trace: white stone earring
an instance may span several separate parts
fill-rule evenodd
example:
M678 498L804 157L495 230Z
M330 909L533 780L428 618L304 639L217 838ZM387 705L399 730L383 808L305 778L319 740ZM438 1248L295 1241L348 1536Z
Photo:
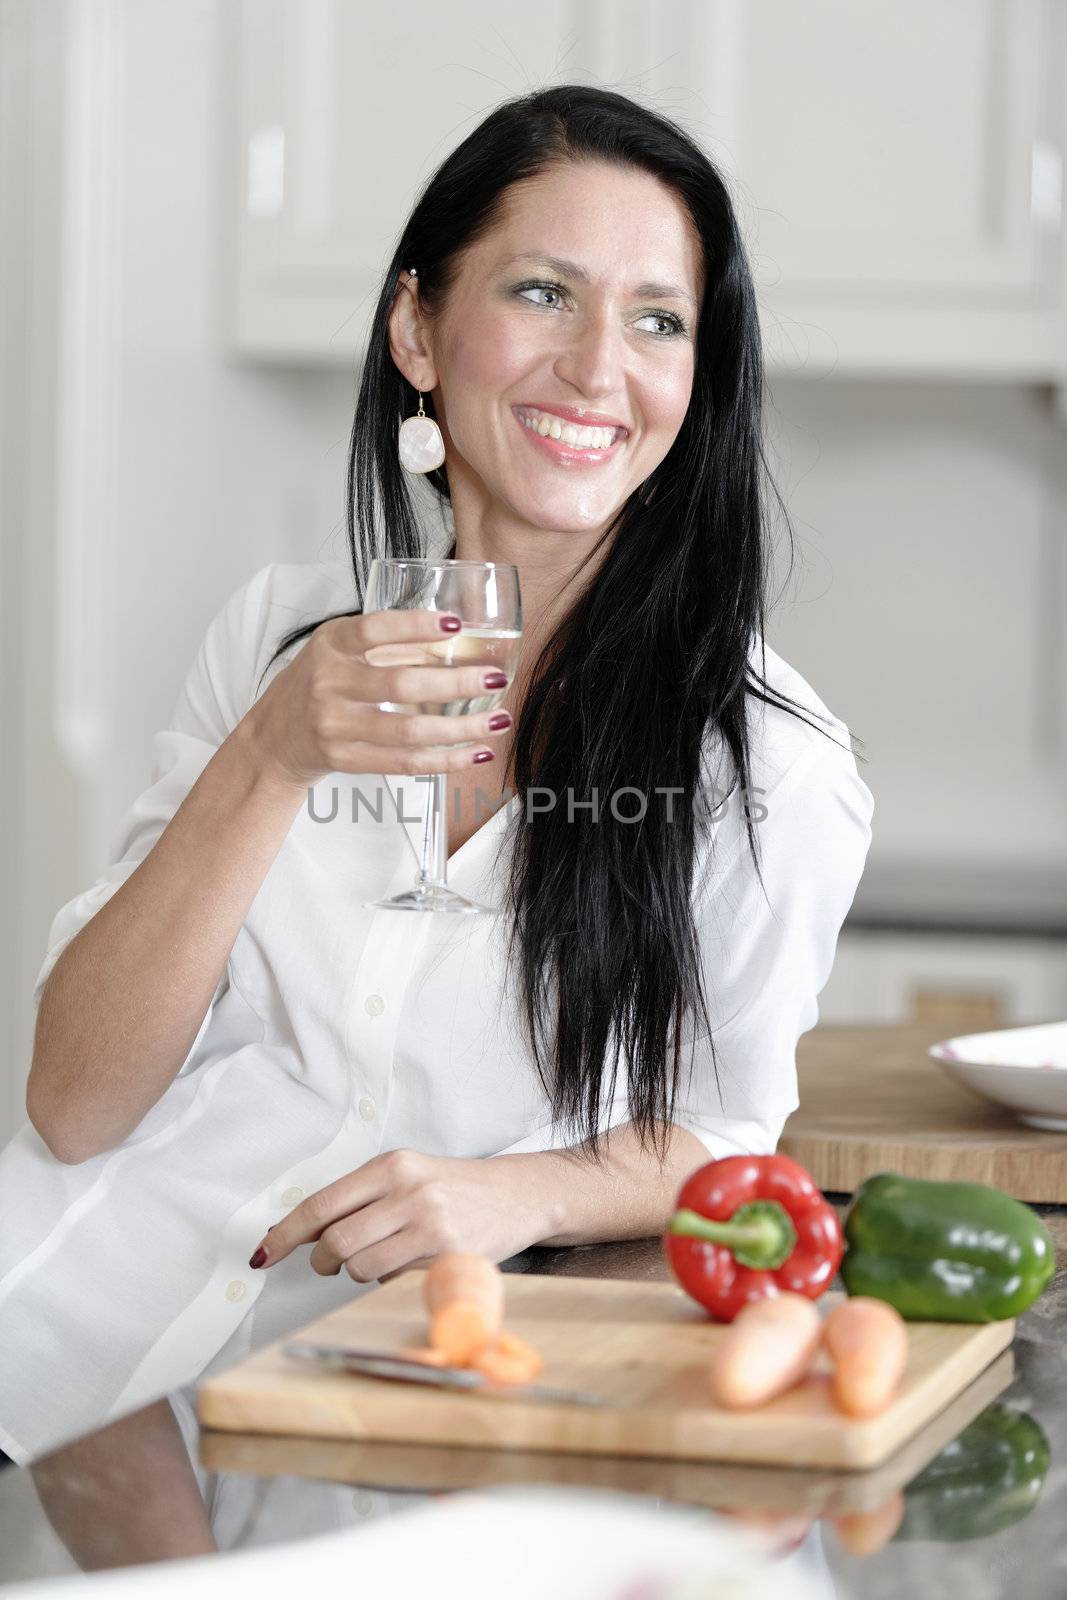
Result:
M418 414L405 419L400 423L398 443L399 455L402 466L409 472L421 474L435 470L443 464L445 457L444 440L436 420L425 416L422 391L418 391ZM417 268L411 267L408 274L413 279L417 277Z
M414 473L427 473L441 466L445 459L445 449L443 437L436 421L424 413L422 392L419 390L419 407L417 415L405 419L400 425L398 445L401 464L408 471Z

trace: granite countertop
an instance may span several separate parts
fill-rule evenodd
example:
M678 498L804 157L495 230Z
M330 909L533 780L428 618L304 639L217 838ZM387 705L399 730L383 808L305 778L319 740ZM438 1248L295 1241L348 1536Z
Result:
M916 1461L929 1482L930 1439L925 1433L873 1473L814 1474L795 1470L396 1446L390 1473L379 1470L389 1446L204 1433L197 1438L185 1391L185 1426L198 1460L194 1477L175 1419L182 1396L171 1397L60 1450L29 1469L0 1470L0 1583L290 1541L422 1504L429 1497L505 1476L511 1482L595 1483L645 1497L647 1504L694 1503L743 1523L781 1563L807 1573L825 1595L863 1599L965 1593L969 1600L1067 1595L1067 1207L1035 1207L1051 1231L1062 1267L1038 1303L1019 1319L1012 1349L1001 1356L928 1430L940 1429L933 1451L941 1471L950 1463L955 1433L977 1417L1003 1417L1003 1409L1031 1419L1044 1434L1051 1457L1043 1485L1013 1495L1004 1459L990 1461L983 1488L957 1479L933 1497L914 1485ZM651 1281L670 1278L658 1239L526 1252L503 1265L505 1270ZM902 1486L905 1506L917 1507L896 1537L861 1556L859 1544L875 1547L886 1537L877 1510ZM974 1537L993 1518L1010 1524ZM359 1469L379 1452L375 1473ZM843 1212L848 1196L829 1196Z

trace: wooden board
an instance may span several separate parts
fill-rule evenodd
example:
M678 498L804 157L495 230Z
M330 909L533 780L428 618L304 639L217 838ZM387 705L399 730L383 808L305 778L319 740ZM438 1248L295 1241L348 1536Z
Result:
M811 1172L817 1184L826 1191L852 1193L867 1176L884 1171L937 1180L952 1179L989 1184L1029 1203L1067 1203L1067 1135L1026 1128L1007 1111L983 1100L949 1077L925 1051L945 1035L943 1029L915 1025L864 1027L821 1026L801 1038L797 1052L800 1107L787 1121L779 1146Z
M1014 1381L1015 1354L1010 1347L914 1436L877 1468L865 1471L789 1468L747 1464L614 1456L515 1449L506 1450L204 1430L200 1432L198 1458L205 1470L266 1477L287 1476L400 1492L444 1493L510 1484L589 1487L651 1496L704 1509L797 1513L812 1517L874 1512L916 1476Z
M315 1373L281 1354L283 1339L199 1385L198 1414L202 1426L227 1430L607 1455L744 1462L854 1470L875 1466L899 1448L964 1389L1013 1339L1014 1321L986 1324L910 1323L910 1360L900 1394L882 1416L864 1421L843 1417L831 1400L827 1366L815 1371L802 1384L759 1410L735 1413L707 1403L710 1354L725 1332L674 1283L513 1274L507 1280L506 1327L531 1342L546 1358L540 1382L602 1394L613 1406L558 1405L448 1391L349 1374ZM299 1337L390 1352L423 1341L427 1325L421 1297L425 1270L412 1270L315 1322ZM827 1296L819 1304L827 1310L840 1296Z

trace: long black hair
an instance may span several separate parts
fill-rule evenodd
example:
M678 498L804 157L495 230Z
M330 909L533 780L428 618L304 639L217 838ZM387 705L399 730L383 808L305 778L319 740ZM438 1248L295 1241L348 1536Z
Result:
M558 797L553 809L511 816L507 962L516 972L529 1045L557 1125L565 1118L595 1162L602 1095L613 1097L621 1053L626 1064L629 1118L663 1161L678 1085L683 1027L700 1014L718 1074L693 911L694 876L708 810L695 801L710 790L720 804L737 790L760 887L759 847L749 806L748 696L798 715L797 703L775 694L749 658L754 645L762 650L768 568L768 486L784 512L762 451L762 345L753 284L727 187L712 162L677 124L626 97L594 86L564 85L545 88L499 105L443 162L420 194L384 276L362 368L348 464L348 532L357 601L359 615L371 558L426 556L426 542L397 449L398 424L416 409L416 393L391 359L387 325L400 274L414 265L421 304L430 318L441 311L460 268L462 253L494 226L509 187L561 163L592 160L651 173L678 196L702 241L706 287L696 335L693 392L683 424L668 454L616 514L597 546L615 536L593 581L583 587L537 661L515 728L510 785L521 799L536 785ZM705 766L715 748L729 754L733 784L724 797L720 770ZM444 466L426 475L444 510L450 493ZM322 623L324 618L286 634L270 661ZM647 798L643 817L631 797L608 802L625 789ZM655 795L671 788L684 796L670 808ZM601 797L599 817L579 802Z

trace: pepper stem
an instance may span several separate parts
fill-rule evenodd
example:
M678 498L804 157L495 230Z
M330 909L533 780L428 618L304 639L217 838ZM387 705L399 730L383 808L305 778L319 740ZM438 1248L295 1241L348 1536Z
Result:
M729 1250L740 1265L770 1271L782 1265L792 1253L797 1241L796 1229L788 1213L779 1201L770 1199L751 1201L739 1207L727 1221L713 1221L690 1209L677 1210L669 1225L667 1232L723 1245Z

